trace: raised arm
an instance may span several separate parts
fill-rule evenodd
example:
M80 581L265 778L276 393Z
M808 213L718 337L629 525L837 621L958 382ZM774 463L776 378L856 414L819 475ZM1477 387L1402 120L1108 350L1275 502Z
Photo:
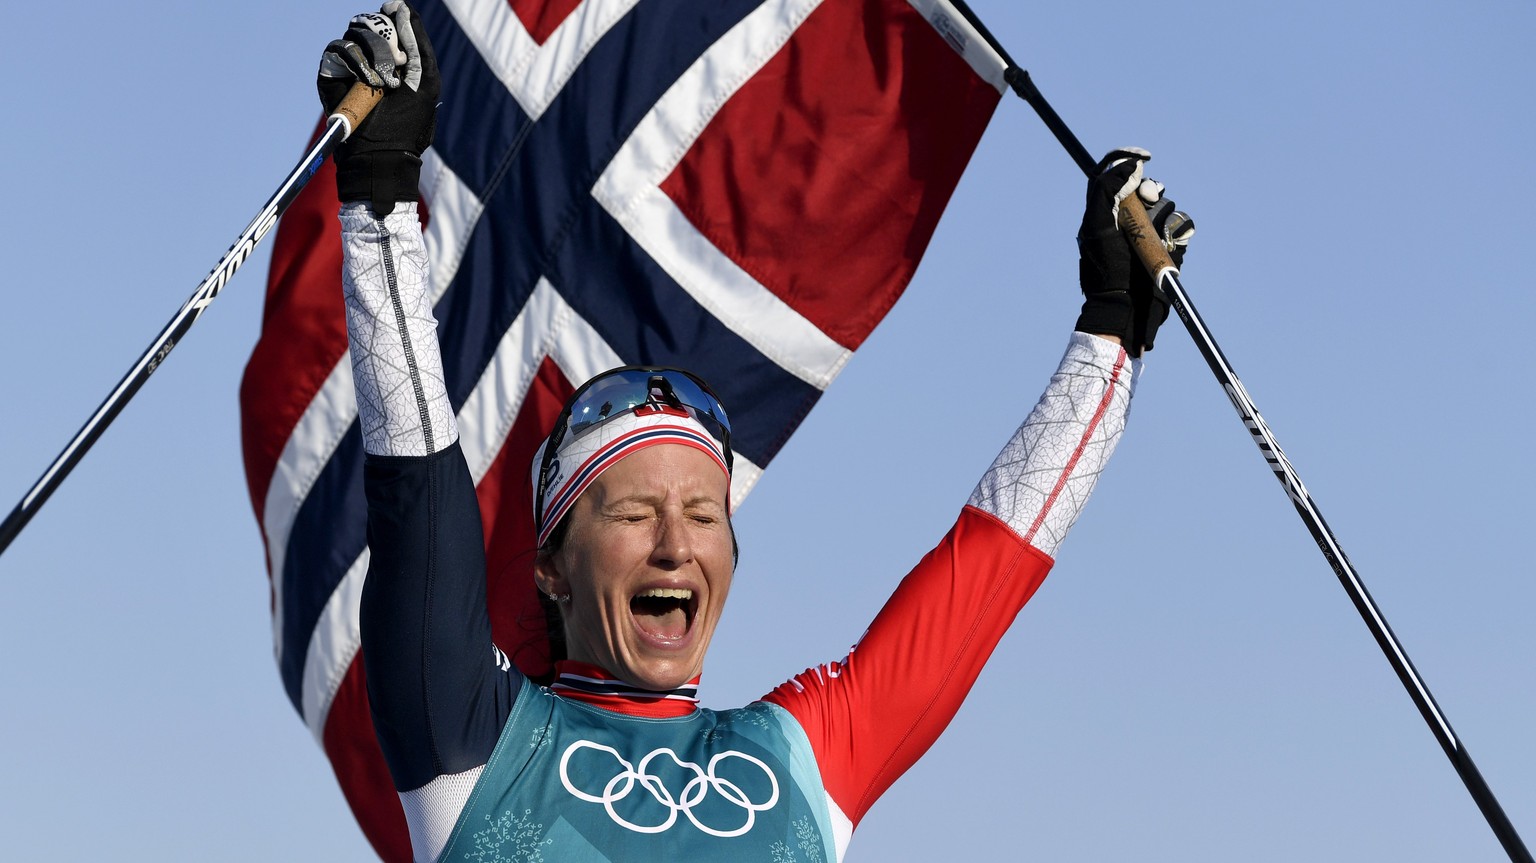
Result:
M1120 343L1150 347L1167 308L1150 294L1150 281L1131 279L1129 250L1113 231L1115 208L1140 187L1154 199L1162 187L1142 185L1140 151L1116 151L1101 164L1102 174L1091 184L1082 233L1084 309L1061 362L1037 404L979 482L951 532L905 579L847 658L803 672L764 698L789 710L807 732L828 792L835 822L841 821L840 849L871 804L930 747L953 717L998 641L1044 579L1063 540L1080 513L1123 432L1140 363Z
M365 452L364 483L368 505L369 569L361 601L361 634L373 723L410 827L414 856L419 860L436 859L508 716L520 679L493 642L486 604L484 542L473 482L458 446L454 413L447 396L432 306L429 269L416 203L421 154L430 143L439 85L436 61L419 19L404 3L390 2L377 14L357 15L344 38L330 44L321 65L319 87L328 111L357 79L386 89L385 97L336 155L344 257L343 279L353 372Z

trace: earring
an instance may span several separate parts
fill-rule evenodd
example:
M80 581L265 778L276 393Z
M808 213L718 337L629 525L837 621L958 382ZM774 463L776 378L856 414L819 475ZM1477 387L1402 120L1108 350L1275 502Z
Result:
M563 603L571 601L571 594L567 593L561 594L549 593L546 594L549 598L557 603Z

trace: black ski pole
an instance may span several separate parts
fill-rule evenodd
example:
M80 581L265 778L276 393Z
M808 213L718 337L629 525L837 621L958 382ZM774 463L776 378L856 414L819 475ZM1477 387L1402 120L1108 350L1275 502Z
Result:
M362 83L356 84L329 118L326 129L196 290L0 525L1 555L135 394L163 362L275 224L330 153L358 126L383 96L383 90L374 90Z
M1234 371L1190 301L1174 265L1141 207L1121 207L1122 226L1154 281L1166 295L1232 403L1323 554L1512 862L1533 863L1533 858L1402 647ZM963 0L952 0L956 8L1006 63L1005 80L1016 93L1030 104L1085 174L1092 177L1097 163L1034 85L1027 71L1019 67Z

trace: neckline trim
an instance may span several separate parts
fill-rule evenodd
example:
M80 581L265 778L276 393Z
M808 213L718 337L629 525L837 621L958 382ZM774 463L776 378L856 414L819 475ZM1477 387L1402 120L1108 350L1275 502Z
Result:
M562 660L556 664L556 677L549 689L557 695L590 704L605 709L626 714L649 717L672 717L688 715L698 709L697 693L700 677L695 677L682 686L671 690L659 691L637 687L619 679L600 667L571 660Z

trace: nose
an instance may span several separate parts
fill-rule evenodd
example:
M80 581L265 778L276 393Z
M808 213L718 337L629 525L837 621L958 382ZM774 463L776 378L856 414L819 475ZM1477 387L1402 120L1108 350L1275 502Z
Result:
M656 539L651 556L651 564L668 569L677 569L692 560L692 545L686 519L681 513L665 512L658 521Z

